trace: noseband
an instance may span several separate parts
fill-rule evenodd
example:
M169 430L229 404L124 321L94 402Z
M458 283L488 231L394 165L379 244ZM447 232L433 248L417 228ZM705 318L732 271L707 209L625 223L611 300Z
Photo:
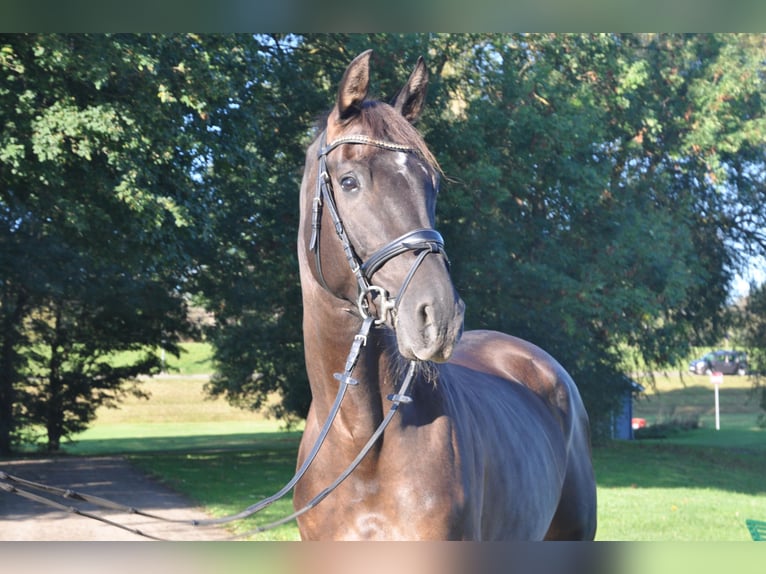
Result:
M416 152L414 148L385 141L373 139L362 135L349 135L334 140L326 145L326 130L321 135L322 145L318 153L319 166L316 189L312 209L312 233L309 248L314 252L316 269L320 282L327 291L332 292L325 279L322 269L320 250L320 239L322 208L326 205L330 213L336 233L342 244L345 256L357 281L358 291L356 305L363 318L368 318L370 314L369 305L372 300L379 296L376 306L378 313L375 324L383 324L389 311L394 322L397 309L404 293L415 273L427 255L434 253L442 254L446 258L443 238L435 229L427 228L416 229L401 236L377 250L363 263L357 255L349 239L337 208L331 179L327 167L327 155L336 148L345 144L368 145L388 150L407 153ZM396 297L392 299L384 288L373 284L372 276L390 260L407 252L415 252L417 256Z

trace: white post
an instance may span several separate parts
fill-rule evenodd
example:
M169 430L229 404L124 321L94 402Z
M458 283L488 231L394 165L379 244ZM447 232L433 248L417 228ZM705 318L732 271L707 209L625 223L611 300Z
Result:
M717 383L714 387L715 401L715 412L716 430L720 430L720 424L719 401L719 386Z
M715 412L716 430L720 430L720 420L719 397L719 387L723 382L723 374L719 372L712 372L710 376L711 383L714 385L715 407Z

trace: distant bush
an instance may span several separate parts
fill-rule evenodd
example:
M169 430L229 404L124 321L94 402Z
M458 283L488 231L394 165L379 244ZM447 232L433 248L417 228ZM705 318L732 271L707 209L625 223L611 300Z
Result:
M650 439L667 438L682 432L701 428L701 423L699 417L691 417L682 419L675 419L665 422L655 424L634 430L634 439Z

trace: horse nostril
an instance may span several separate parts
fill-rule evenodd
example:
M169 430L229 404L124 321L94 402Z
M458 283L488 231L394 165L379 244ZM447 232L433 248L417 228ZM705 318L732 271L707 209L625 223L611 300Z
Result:
M439 336L438 322L435 314L435 310L433 306L428 304L422 304L418 310L418 317L420 324L421 341L424 347L432 350L434 346L438 346Z
M432 306L424 303L425 304L421 304L418 310L418 317L423 328L426 328L433 324L434 320L433 314L434 315Z

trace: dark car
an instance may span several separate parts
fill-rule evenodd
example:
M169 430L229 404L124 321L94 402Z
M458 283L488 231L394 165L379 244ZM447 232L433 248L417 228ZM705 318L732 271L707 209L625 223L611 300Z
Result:
M689 366L690 371L700 375L715 372L719 372L725 375L730 374L745 375L747 372L747 358L745 353L740 351L720 350L708 353L701 358L691 362Z

